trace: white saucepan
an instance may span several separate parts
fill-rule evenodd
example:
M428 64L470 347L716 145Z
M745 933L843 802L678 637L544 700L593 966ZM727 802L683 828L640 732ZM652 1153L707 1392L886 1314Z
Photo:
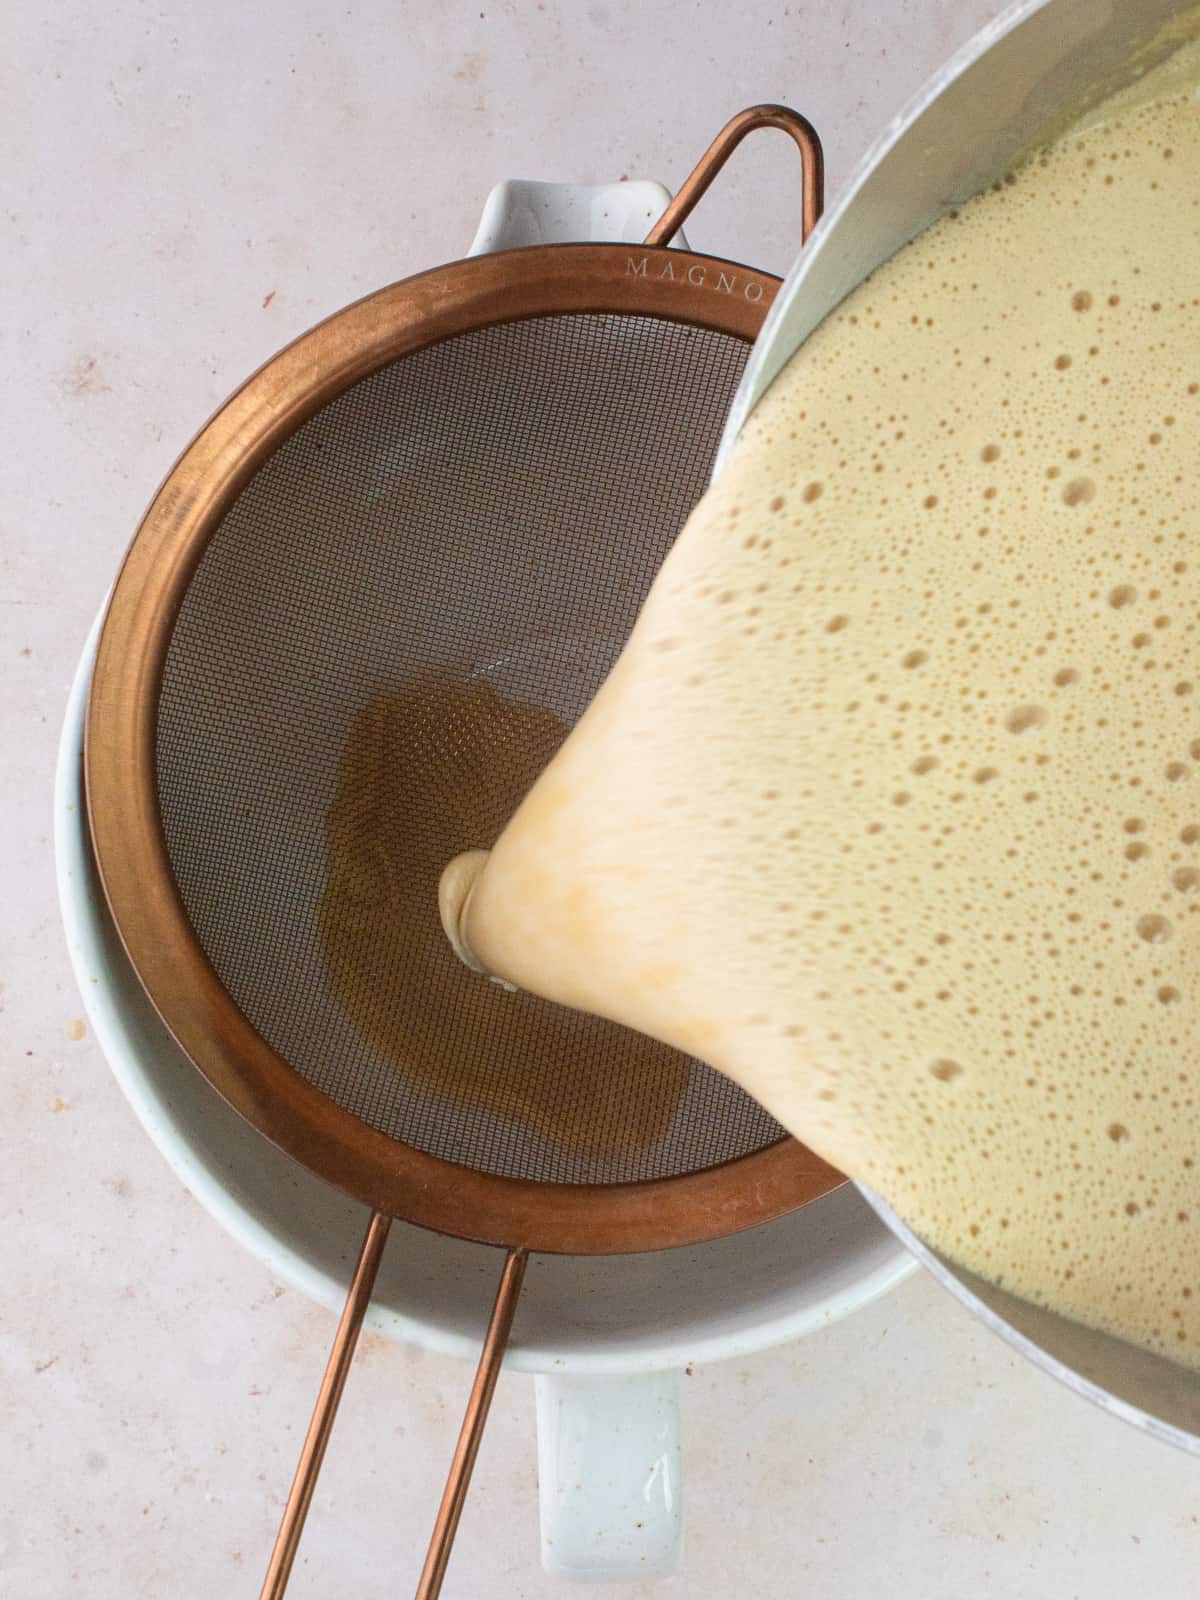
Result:
M1155 0L1025 0L1006 11L938 72L871 149L839 203L822 221L773 304L734 400L716 470L753 405L814 327L867 275L938 216L978 192L1089 107L1154 66L1200 27L1196 6ZM1193 1372L1017 1299L956 1268L924 1246L877 1196L866 1196L896 1237L967 1307L1018 1349L1072 1388L1147 1431L1200 1455L1200 1378Z

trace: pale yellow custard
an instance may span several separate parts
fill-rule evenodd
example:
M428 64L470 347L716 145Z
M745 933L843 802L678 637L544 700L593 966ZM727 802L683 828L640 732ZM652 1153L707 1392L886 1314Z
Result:
M616 671L505 832L473 889L466 938L485 966L543 994L626 1021L722 1067L825 1158L877 1189L922 1236L956 1260L1014 1291L1185 1362L1200 1364L1200 170L1200 73L1176 62L1141 87L931 229L876 272L812 336L753 414L728 465L672 549Z

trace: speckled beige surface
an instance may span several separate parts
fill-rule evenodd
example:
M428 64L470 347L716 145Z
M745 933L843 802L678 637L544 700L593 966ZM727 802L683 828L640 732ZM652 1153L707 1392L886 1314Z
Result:
M802 106L825 133L834 188L872 135L946 52L1000 8L991 1L773 6L751 0L739 10L681 3L398 5L133 6L27 5L3 22L4 188L4 490L0 529L3 761L0 765L0 1064L7 1143L0 1167L0 1419L0 1596L14 1600L253 1596L332 1329L332 1317L276 1284L182 1190L139 1128L82 1025L53 901L49 785L57 723L82 636L150 490L206 413L256 364L323 314L376 285L463 251L489 186L504 175L603 181L625 173L677 181L718 124L740 104L775 97ZM969 1600L990 1595L1036 1600L1184 1600L1200 1561L1200 1512L1194 1464L1104 1418L1014 1357L920 1277L862 1314L803 1343L684 1379L690 1506L686 1567L656 1591L666 1600L820 1592L825 1599ZM368 1337L351 1380L291 1593L379 1600L411 1589L469 1375L463 1365ZM503 1378L445 1593L452 1600L564 1593L538 1570L532 1383ZM784 268L797 225L791 150L766 139L742 153L689 230L694 245ZM595 1589L596 1600L650 1592Z

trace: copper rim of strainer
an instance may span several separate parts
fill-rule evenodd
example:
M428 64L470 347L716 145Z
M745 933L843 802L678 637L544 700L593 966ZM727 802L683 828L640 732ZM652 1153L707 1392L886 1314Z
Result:
M552 1252L622 1253L700 1242L780 1216L845 1181L839 1173L790 1137L713 1167L665 1178L603 1185L548 1183L489 1174L430 1155L374 1130L307 1082L264 1040L227 993L190 924L170 863L158 804L155 749L157 706L173 626L195 567L226 512L254 472L300 425L355 383L392 361L455 335L497 323L575 313L651 316L754 340L781 280L728 261L655 244L547 245L472 258L431 270L371 294L307 332L264 365L212 418L172 469L143 518L118 576L101 634L89 698L85 750L89 819L99 871L117 929L140 981L171 1034L205 1077L243 1117L293 1158L374 1209L444 1233L500 1245ZM715 169L697 170L650 238L672 237Z
M467 331L529 318L582 313L651 316L753 341L779 286L779 279L728 261L665 248L744 134L764 125L780 128L796 141L804 165L803 235L806 239L821 210L821 145L810 123L786 107L751 107L727 123L642 245L584 244L537 247L461 261L384 288L336 314L280 352L234 394L183 453L148 509L119 573L101 633L90 692L85 737L85 778L91 835L105 894L132 966L167 1027L197 1068L243 1117L292 1157L373 1209L262 1589L267 1600L279 1600L285 1589L392 1217L508 1249L478 1368L417 1590L419 1600L435 1600L441 1586L530 1251L620 1253L701 1242L781 1216L845 1182L842 1175L790 1137L726 1163L669 1178L607 1185L537 1182L488 1174L440 1159L377 1132L305 1081L258 1033L224 988L190 924L171 866L156 792L157 707L173 628L193 573L228 508L259 466L308 419L354 384L397 359Z

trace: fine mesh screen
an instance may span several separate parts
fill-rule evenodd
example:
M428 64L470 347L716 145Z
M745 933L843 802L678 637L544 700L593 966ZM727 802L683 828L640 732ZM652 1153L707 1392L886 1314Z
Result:
M549 1181L612 1182L661 1177L710 1166L779 1139L783 1130L745 1094L711 1070L628 1031L489 984L456 962L437 923L439 869L461 849L491 845L523 794L595 692L627 636L658 566L703 488L748 347L741 339L642 316L564 315L491 326L452 338L381 369L319 412L259 469L219 527L192 580L173 634L158 712L158 783L168 849L189 917L222 982L261 1035L308 1081L380 1132L444 1158L499 1174Z

